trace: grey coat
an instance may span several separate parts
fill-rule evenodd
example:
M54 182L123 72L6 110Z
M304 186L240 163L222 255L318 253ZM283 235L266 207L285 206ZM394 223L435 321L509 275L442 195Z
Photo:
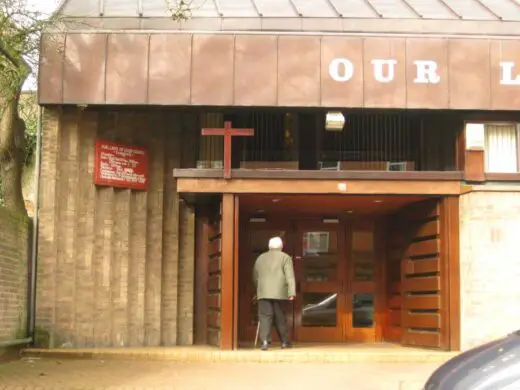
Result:
M271 299L286 300L290 297L296 295L294 270L291 257L287 254L280 250L271 249L258 257L255 263L253 271L253 279L257 292L257 299Z

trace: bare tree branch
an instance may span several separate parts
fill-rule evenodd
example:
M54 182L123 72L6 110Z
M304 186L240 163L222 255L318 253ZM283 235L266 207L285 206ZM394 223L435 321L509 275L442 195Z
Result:
M88 24L73 18L67 19L57 15L46 15L27 7L26 0L0 0L0 203L3 196L4 204L25 213L24 203L21 188L21 177L24 161L24 138L26 126L19 114L19 106L20 96L23 86L30 76L37 74L40 50L40 43L43 33L47 33L44 50L62 50L60 42L56 42L56 48L53 44L48 45L47 38L53 39L73 24ZM181 22L191 18L193 10L202 6L207 0L164 0L166 5L166 12L173 20Z
M8 207L25 214L25 203L23 197L21 185L21 179L25 161L25 134L26 126L19 114L19 105L20 95L25 82L31 74L36 74L39 56L40 40L43 32L59 24L59 18L53 15L46 15L28 8L25 0L0 0L0 200Z

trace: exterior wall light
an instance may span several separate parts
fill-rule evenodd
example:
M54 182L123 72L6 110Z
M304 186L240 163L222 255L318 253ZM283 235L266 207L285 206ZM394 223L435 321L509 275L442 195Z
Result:
M344 128L345 123L345 119L344 115L340 112L329 112L326 114L325 123L325 130L330 131L342 131Z

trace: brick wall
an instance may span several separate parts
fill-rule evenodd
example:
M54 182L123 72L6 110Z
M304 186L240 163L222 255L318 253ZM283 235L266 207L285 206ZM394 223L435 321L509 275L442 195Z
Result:
M520 227L520 192L497 191L499 188L488 187L461 196L460 205L460 224L461 302L461 348L465 350L482 343L507 334L512 331L520 329L520 241L519 237Z
M81 110L72 108L45 109L41 168L37 319L38 345L53 347L113 347L191 344L193 323L186 320L193 309L193 247L193 228L184 229L185 218L179 219L179 201L172 175L173 168L181 166L181 154L194 155L195 149L186 147L187 134L197 134L198 124L193 116L160 109L101 108ZM146 192L93 186L94 144L97 138L146 147L149 152L149 187Z
M0 207L0 341L8 341L27 337L27 305L28 275L29 219L25 216L21 216Z

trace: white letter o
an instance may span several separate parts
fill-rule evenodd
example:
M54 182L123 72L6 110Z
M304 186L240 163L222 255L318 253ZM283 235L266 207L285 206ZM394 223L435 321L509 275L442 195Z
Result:
M343 58L336 58L331 61L329 67L329 73L333 80L340 82L345 82L349 80L353 77L354 71L354 67L351 61L347 59ZM342 73L340 71L340 66L343 65Z

